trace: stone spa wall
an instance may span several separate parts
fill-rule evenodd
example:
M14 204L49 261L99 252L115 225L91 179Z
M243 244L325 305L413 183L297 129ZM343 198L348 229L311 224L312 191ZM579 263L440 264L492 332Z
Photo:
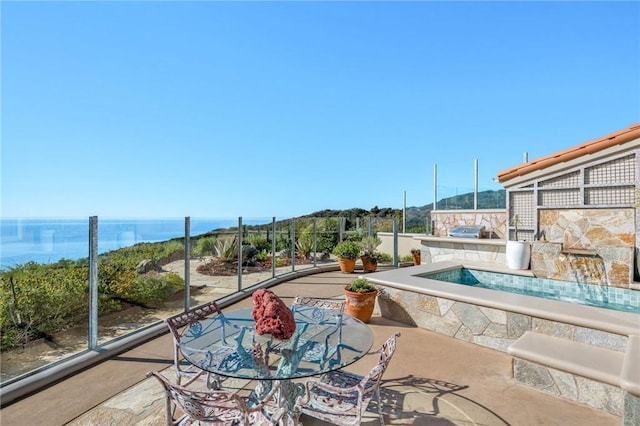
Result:
M532 242L531 269L536 277L583 283L629 288L634 279L635 227L635 208L605 208L601 209L539 209L538 220L539 240ZM505 210L483 210L461 211L432 211L433 237L444 237L437 239L422 238L423 262L428 263L443 260L468 260L493 261L504 264L504 248L488 244L481 240L474 245L473 241L467 241L463 244L447 239L449 229L461 226L485 226L488 238L506 241L507 215Z
M541 238L532 245L531 269L537 277L628 288L633 279L634 270L635 232L635 209L574 209L540 210L538 219Z

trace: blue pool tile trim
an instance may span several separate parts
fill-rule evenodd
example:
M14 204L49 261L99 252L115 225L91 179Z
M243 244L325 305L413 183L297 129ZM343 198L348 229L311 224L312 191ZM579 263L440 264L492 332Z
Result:
M626 289L608 286L595 285L516 275L492 272L463 268L439 272L423 275L427 278L452 283L496 290L581 304L626 312L640 313L640 291Z

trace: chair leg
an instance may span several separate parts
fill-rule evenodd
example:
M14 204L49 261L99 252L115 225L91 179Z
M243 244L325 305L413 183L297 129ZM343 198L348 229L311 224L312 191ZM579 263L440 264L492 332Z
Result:
M385 426L382 408L382 403L380 391L379 387L380 386L376 387L376 395L378 408L378 412L381 426Z

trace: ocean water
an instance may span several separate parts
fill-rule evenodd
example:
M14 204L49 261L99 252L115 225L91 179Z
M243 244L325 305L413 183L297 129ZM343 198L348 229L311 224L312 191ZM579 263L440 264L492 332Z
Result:
M88 257L89 249L89 219L46 219L30 218L28 219L0 219L0 266L2 270L32 261L39 263L53 263L63 259L75 260ZM184 237L185 218L169 219L98 219L98 252L102 253L144 242L157 242ZM216 229L238 226L238 219L198 219L190 218L190 236L197 236ZM246 225L270 224L272 219L242 220Z

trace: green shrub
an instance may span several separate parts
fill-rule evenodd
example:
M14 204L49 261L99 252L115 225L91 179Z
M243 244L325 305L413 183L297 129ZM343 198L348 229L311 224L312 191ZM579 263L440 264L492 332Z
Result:
M313 253L313 234L307 232L303 232L298 239L296 246L296 251L297 255L306 259L310 257Z
M202 237L198 239L194 248L194 254L198 256L206 256L214 254L214 249L215 245L218 240L217 236L205 236L207 237Z
M317 251L323 253L330 253L339 241L339 233L338 235L339 225L337 219L330 218L326 218L317 223Z
M178 290L184 289L184 283L185 285L184 279L177 274L173 272L169 272L164 275L165 279L172 283L175 289Z
M272 243L265 237L260 234L250 234L242 241L253 246L259 251L266 250L271 252L272 247Z
M291 248L291 239L283 235L279 234L277 239L276 240L276 250L278 251L282 251L287 250Z
M337 244L335 248L333 249L333 253L336 257L346 259L357 259L360 253L361 247L356 241L345 240Z
M88 309L88 269L83 266L78 266L74 263L66 262L60 265L55 264L45 265L30 263L0 273L0 331L2 335L1 344L3 349L18 345L28 340L52 333L72 324L79 318L86 316Z
M261 251L257 253L255 257L256 261L260 261L261 262L265 261L269 255L270 251L265 250L261 250Z
M360 277L355 279L346 287L348 291L360 293L367 293L376 291L376 287L372 284L365 278Z
M141 304L146 304L166 300L176 292L175 281L157 273L153 272L147 274L136 276L132 282L130 287L120 295L126 299Z
M4 350L24 343L29 340L54 333L81 321L86 321L88 314L88 258L75 261L64 259L56 263L44 265L32 262L0 272L0 348ZM98 307L100 314L116 311L128 306L128 302L144 304L164 300L172 296L177 289L184 288L184 282L180 276L170 273L161 276L157 273L141 276L136 271L136 266L143 260L149 259L156 263L182 256L184 252L183 244L179 239L160 243L143 243L101 254L98 259Z

